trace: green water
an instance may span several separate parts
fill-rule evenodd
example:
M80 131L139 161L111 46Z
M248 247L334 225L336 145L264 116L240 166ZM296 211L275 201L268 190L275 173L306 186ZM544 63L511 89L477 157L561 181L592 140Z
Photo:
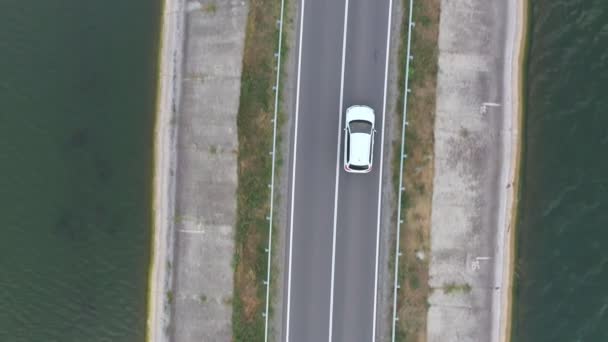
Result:
M513 342L563 342L578 341L601 342L608 341L608 71L608 0L574 0L568 1L530 0L532 25L528 75L525 163L523 178L521 217L518 227L517 289L514 315L515 329Z
M72 0L48 1L0 0L0 229L0 341L143 341L145 327L145 312L150 232L150 196L157 42L159 27L160 4L159 0Z

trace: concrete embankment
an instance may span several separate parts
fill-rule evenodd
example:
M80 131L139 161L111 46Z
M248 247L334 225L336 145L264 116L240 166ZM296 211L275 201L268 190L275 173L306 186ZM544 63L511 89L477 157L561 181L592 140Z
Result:
M238 107L244 36L248 6L246 1L199 1L165 0L161 40L155 152L154 203L155 226L148 301L148 341L230 341L231 327L233 280L232 260L234 253L234 227L236 211L237 159L236 153L238 144L236 119Z
M521 171L521 160L523 148L523 136L517 133L523 133L525 87L523 83L525 79L525 62L527 45L528 13L528 5L527 0L518 0L516 5L510 7L510 17L513 21L512 39L508 40L513 44L507 51L511 50L511 68L505 72L511 75L510 83L512 95L511 107L513 132L510 136L510 141L505 142L511 144L511 163L508 178L513 180L507 194L506 203L504 229L505 233L502 245L504 249L502 264L497 264L497 272L502 272L501 285L502 289L500 298L495 300L500 303L500 309L494 314L495 324L494 333L500 342L507 342L511 341L513 294L515 246L515 226L517 222L519 192L521 188L519 179ZM506 76L505 81L510 80Z
M428 316L428 341L451 341L457 336L459 341L497 341L505 338L510 287L510 257L512 212L518 161L520 109L519 85L520 61L523 20L523 1L511 2L499 0L474 0L465 3L443 0L441 6L436 124L435 129L435 171L432 213L430 278L429 285L433 289Z
M175 180L174 173L177 155L176 146L176 126L172 123L177 112L177 107L180 95L180 81L182 56L183 30L183 12L181 8L182 2L178 0L164 0L163 7L159 50L158 79L154 151L153 202L153 228L148 288L146 337L147 341L167 341L170 312L168 293L171 294L172 278L171 268L173 257L173 220L174 214Z

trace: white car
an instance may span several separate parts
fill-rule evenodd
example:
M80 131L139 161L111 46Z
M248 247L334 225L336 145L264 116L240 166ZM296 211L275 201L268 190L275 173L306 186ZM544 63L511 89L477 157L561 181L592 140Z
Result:
M367 173L372 170L374 138L375 129L374 127L375 117L373 109L367 106L356 105L349 107L346 111L346 116L344 150L344 167L345 171L353 173Z

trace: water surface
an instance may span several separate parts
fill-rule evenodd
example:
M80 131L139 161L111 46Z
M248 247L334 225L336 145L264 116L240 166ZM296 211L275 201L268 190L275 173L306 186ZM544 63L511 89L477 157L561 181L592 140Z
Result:
M569 1L531 0L531 16L532 24L528 76L525 163L523 179L521 218L518 228L519 252L516 269L518 273L514 342L608 341L608 0L573 0Z
M46 1L1 0L0 8L0 341L142 341L144 336L145 311L150 231L150 196L157 41L160 1L132 0L74 0Z

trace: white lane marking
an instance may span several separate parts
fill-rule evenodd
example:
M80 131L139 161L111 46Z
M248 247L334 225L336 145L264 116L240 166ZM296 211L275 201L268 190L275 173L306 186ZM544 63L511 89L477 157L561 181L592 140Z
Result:
M487 107L498 107L502 106L498 103L488 102L483 102L480 108L480 114L486 114L487 110Z
M196 230L180 229L181 230L177 230L181 233L198 234L203 234L207 233L203 230Z
M332 246L331 281L330 304L329 327L329 332L328 341L332 342L333 324L333 314L334 292L335 262L335 249L336 241L337 219L338 196L340 169L341 168L340 161L340 155L342 124L344 85L345 55L347 36L348 10L349 4L349 0L345 0L344 22L343 35L342 58L340 88L339 111L338 139L337 144L336 169L336 182L335 187L334 210L333 227Z
M300 21L299 43L297 75L296 100L294 137L293 156L291 193L290 224L289 249L288 285L287 294L287 305L286 328L286 337L285 341L289 341L290 325L291 280L292 262L293 240L294 203L295 185L297 154L298 119L299 111L300 78L302 49L302 41L304 21L304 14L305 0L302 0L301 8Z
M385 72L382 118L382 125L380 158L379 181L377 207L377 224L376 245L375 268L374 295L373 314L372 341L375 341L376 329L376 323L378 287L378 275L379 253L380 230L381 216L381 199L383 175L383 156L385 124L387 101L388 74L390 50L391 29L392 11L392 0L389 0L389 7L387 31L386 49Z

